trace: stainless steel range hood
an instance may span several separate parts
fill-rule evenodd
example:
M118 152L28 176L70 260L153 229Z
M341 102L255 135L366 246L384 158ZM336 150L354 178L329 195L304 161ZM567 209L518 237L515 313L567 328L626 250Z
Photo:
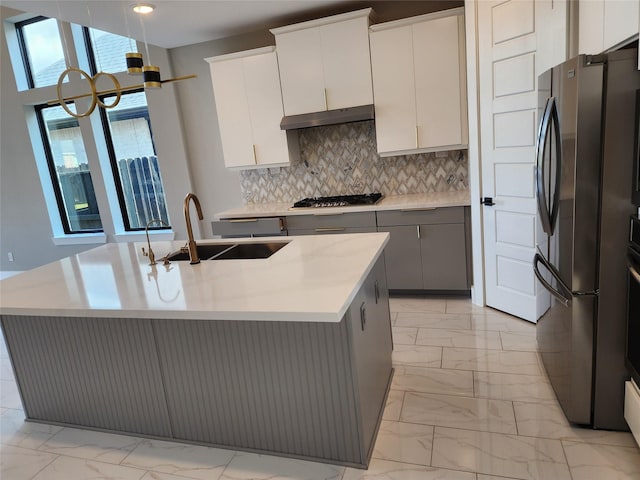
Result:
M289 130L328 125L340 124L374 119L374 104L354 107L290 116L283 117L280 126L281 130Z

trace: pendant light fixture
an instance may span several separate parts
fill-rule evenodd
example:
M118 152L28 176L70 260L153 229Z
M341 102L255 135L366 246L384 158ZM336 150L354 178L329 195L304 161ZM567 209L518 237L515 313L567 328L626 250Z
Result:
M127 65L127 73L134 75L143 74L143 83L122 88L114 74L101 71L92 76L77 67L71 67L69 61L70 56L65 32L63 27L62 32L64 43L67 69L59 76L57 88L58 98L47 102L48 106L59 104L71 117L80 118L89 116L97 106L106 109L116 107L123 93L138 90L142 88L149 89L161 88L163 84L197 77L196 74L162 80L159 67L154 65L144 65L142 53L134 52L125 53ZM89 84L90 92L71 96L63 96L62 86L66 77L73 72L79 74ZM151 63L150 56L142 14L151 12L156 8L152 4L142 3L137 3L130 6L132 10L140 14L140 24L146 53L147 61ZM89 97L93 97L87 112L79 114L71 110L66 104L75 100ZM99 91L96 82L102 76L110 78L115 88ZM110 104L105 104L100 97L116 93L116 99ZM127 15L125 10L125 20L131 49L133 51ZM59 19L62 19L59 2L57 2ZM91 14L87 6L90 23L92 27Z

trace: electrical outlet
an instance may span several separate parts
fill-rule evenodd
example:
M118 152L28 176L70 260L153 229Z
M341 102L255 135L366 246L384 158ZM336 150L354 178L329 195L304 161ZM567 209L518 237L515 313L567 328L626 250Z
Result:
M14 262L14 257L13 252L9 252L7 253L9 262Z

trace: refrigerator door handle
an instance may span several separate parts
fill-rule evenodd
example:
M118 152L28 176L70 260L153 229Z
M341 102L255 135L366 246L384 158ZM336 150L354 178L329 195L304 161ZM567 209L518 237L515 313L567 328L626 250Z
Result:
M538 267L538 263L542 263L544 267L548 270L565 292L571 292L561 279L559 273L540 253L536 253L534 257L534 273L543 286L562 304L566 307L569 307L572 301L571 296L568 297L560 291L552 286L541 274Z
M635 280L636 282L640 283L640 273L637 268L633 265L629 264L628 267L628 269L630 273Z
M544 232L550 235L553 235L558 214L559 196L561 165L561 142L558 115L556 101L555 97L549 97L547 100L541 122L539 126L536 145L536 177L537 197L538 207ZM550 122L553 129L555 140L556 166L554 192L548 192L553 194L553 205L548 205L547 193L545 188L544 181L545 166L544 162L546 151L547 136L550 130Z

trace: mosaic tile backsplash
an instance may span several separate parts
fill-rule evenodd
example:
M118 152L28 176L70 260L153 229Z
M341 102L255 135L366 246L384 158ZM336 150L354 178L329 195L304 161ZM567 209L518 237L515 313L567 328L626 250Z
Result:
M242 196L246 204L278 202L293 202L307 197L380 192L386 196L404 194L467 190L468 186L468 163L466 151L461 150L381 158L376 151L375 128L373 120L353 123L310 128L299 131L300 161L288 167L242 171L240 176Z

